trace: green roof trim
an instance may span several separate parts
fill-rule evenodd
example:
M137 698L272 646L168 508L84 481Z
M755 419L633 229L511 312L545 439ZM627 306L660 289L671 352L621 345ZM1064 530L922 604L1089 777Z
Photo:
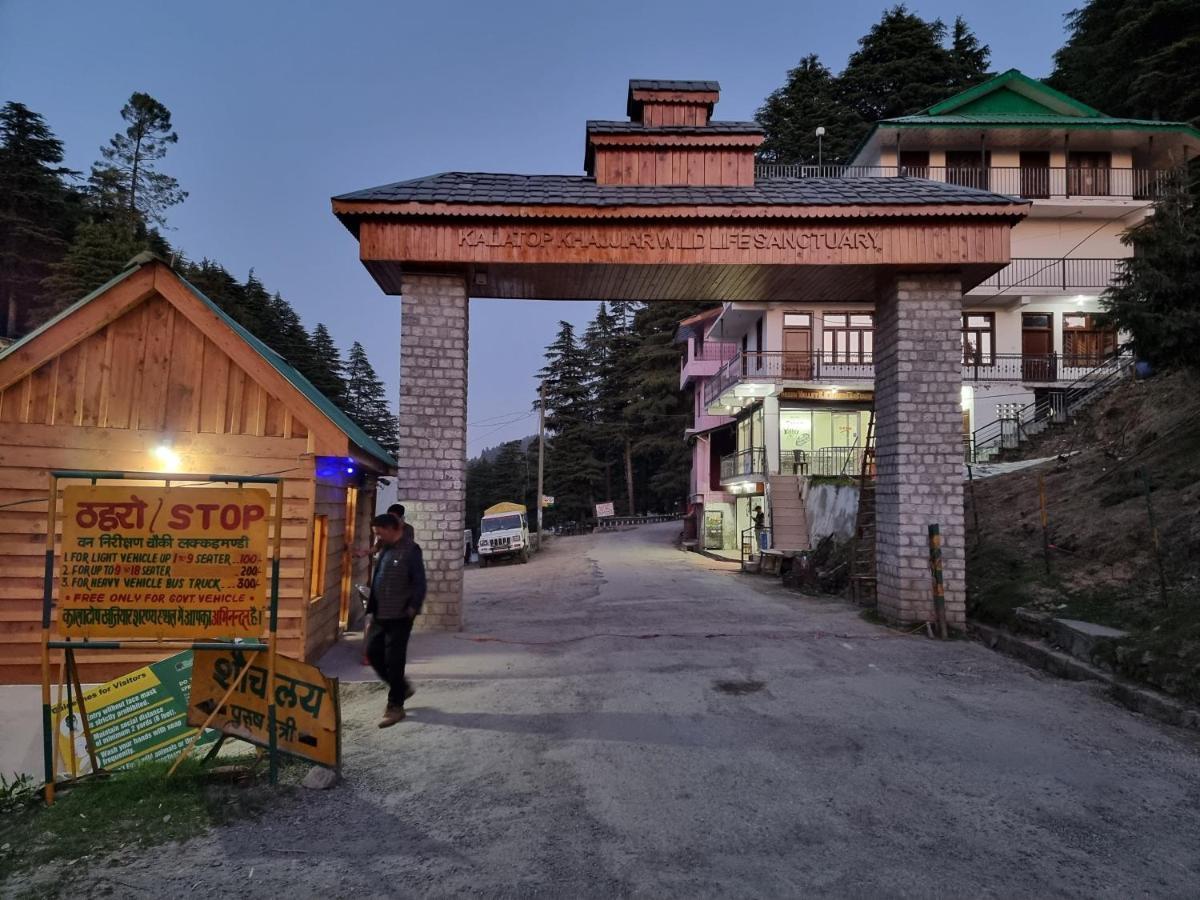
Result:
M984 98L1003 90L1023 97L1033 105L1042 107L1052 113L1071 118L1090 117L1104 117L1103 113L1037 80L1030 78L1014 68L982 83L952 96L919 112L917 116L937 116L956 111L962 112L963 107L977 103Z
M142 265L141 256L150 254L140 254L128 264L127 268L104 284L54 316L7 347L0 351L0 360L14 353L59 322L65 319L100 295L115 286L138 270Z
M880 129L963 128L1049 128L1069 130L1123 130L1162 133L1181 133L1200 140L1200 130L1186 122L1111 117L1011 68L1003 73L914 114L877 121L850 154L851 161L856 159Z
M358 447L391 469L399 465L394 457L350 418L279 354L237 322L201 291L172 269L172 274L198 299L305 397ZM149 262L157 261L169 265L154 254L147 252L135 256L125 270L89 294L0 352L0 360L17 351L43 333L128 277Z

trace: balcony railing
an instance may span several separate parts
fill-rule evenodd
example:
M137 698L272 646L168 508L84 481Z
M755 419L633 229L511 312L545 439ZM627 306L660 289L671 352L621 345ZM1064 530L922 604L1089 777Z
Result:
M782 351L753 351L745 354L738 354L705 383L703 398L706 405L711 405L730 387L743 382L755 382L798 381L802 382L871 381L874 376L872 361L869 354L826 354L821 351L804 352Z
M1162 195L1166 186L1177 173L1177 169L1141 168L1034 167L857 166L785 164L758 164L756 168L756 179L798 178L839 178L906 177L919 178L977 188L1022 199L1061 199L1099 197L1134 199L1154 199Z
M864 448L859 446L821 448L810 450L782 450L780 464L782 473L806 476L831 477L859 477L862 471Z
M697 352L694 348L684 356L684 363L692 361L708 361L727 362L738 354L738 344L725 342L711 341L705 341Z
M874 381L874 361L868 354L853 354L853 360L820 352L765 352L740 353L704 384L703 400L706 407L715 404L727 390L740 383L783 382L838 382ZM1043 383L1075 380L1108 363L1112 354L972 354L964 356L961 367L961 380L965 382L1008 382Z
M1046 383L1074 381L1110 363L1113 354L1000 354L967 356L962 365L962 381L967 382L997 382Z
M1117 274L1121 259L1113 258L1013 258L1010 264L980 284L976 289L1049 288L1058 290L1087 289L1103 289L1109 286Z
M763 481L765 477L765 448L752 448L721 457L720 465L720 480L722 484L749 481Z

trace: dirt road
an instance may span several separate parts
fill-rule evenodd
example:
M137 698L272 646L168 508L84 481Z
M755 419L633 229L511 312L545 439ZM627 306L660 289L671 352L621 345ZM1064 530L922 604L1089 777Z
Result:
M243 823L144 858L95 860L69 874L74 884L123 896L322 896L647 897L912 896L1057 897L1195 896L1200 882L1200 740L1125 712L1084 685L1053 680L969 642L939 643L869 625L843 603L803 598L671 546L672 525L563 540L530 564L468 572L468 630L462 635L417 635L412 673L418 688L407 723L378 731L383 694L360 687L346 701L346 783L330 792L300 794L263 823Z

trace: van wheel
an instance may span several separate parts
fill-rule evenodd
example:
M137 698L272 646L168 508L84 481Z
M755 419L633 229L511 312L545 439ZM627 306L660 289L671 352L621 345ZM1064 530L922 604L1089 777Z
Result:
M488 565L488 561L487 557L481 555L479 558L479 568L486 568Z
M527 564L529 561L529 553L527 548L523 548L520 555L520 562L523 564Z

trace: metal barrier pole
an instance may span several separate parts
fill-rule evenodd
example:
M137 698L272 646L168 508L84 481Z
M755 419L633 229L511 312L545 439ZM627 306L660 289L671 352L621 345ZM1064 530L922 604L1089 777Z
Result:
M945 605L940 527L938 524L930 524L928 528L930 560L933 582L933 589L935 613L940 639L948 638Z

